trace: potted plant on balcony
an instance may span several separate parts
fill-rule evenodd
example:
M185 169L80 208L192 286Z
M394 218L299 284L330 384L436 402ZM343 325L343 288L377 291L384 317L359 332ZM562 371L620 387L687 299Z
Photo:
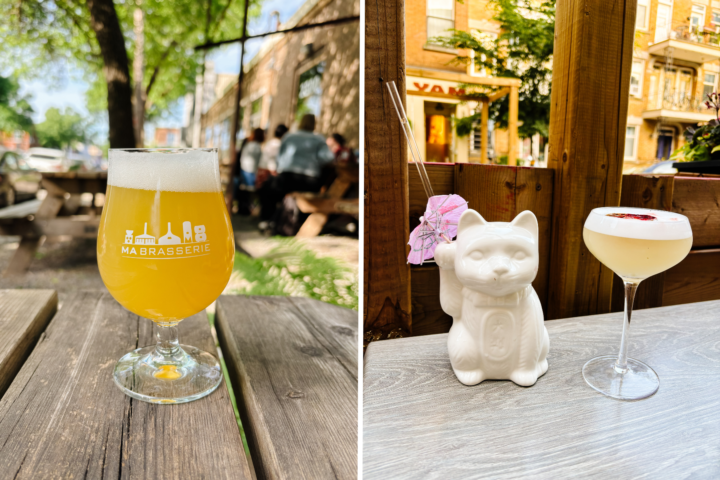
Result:
M675 160L673 166L680 172L720 174L720 94L714 92L707 95L708 99L704 105L709 109L715 109L716 118L703 125L696 128L690 127L685 131L686 143L671 154L670 160Z

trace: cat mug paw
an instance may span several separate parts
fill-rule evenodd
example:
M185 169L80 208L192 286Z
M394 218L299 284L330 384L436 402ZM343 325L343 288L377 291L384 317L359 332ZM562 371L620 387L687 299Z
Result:
M523 211L511 222L487 222L475 210L467 210L460 218L456 242L438 246L434 256L440 269L440 296L442 309L454 318L448 340L448 352L454 372L461 384L474 385L486 379L507 379L523 386L533 385L547 370L547 355L549 348L549 340L539 299L531 284L537 273L539 260L537 219L531 211Z

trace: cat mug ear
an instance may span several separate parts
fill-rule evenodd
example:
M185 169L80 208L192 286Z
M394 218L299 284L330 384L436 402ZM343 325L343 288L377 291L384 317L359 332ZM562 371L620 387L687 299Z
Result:
M534 214L530 210L526 210L517 215L511 223L511 225L522 228L528 231L533 237L536 243L538 242L539 228L537 219Z
M468 209L461 215L458 226L458 235L467 229L473 227L486 225L487 223L481 215L477 211L470 209Z

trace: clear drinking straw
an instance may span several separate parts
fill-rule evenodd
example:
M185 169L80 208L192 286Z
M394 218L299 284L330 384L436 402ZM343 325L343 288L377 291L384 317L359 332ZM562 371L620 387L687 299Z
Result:
M386 83L392 101L398 116L409 147L412 158L417 167L421 182L428 198L431 198L434 194L425 168L420 153L419 148L411 129L402 104L395 82L391 81Z

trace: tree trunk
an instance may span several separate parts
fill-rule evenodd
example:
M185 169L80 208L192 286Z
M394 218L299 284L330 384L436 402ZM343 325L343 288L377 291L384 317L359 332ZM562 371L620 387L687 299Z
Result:
M95 33L104 61L103 71L107 85L109 126L109 140L111 148L135 148L135 137L133 125L132 90L130 82L128 59L121 28L112 0L88 0L88 5L91 16L91 25Z
M141 0L137 0L134 16L135 52L133 62L134 102L134 107L135 121L134 121L136 145L139 149L144 147L144 120L146 108L144 90L143 86L144 80L144 13L141 7Z

